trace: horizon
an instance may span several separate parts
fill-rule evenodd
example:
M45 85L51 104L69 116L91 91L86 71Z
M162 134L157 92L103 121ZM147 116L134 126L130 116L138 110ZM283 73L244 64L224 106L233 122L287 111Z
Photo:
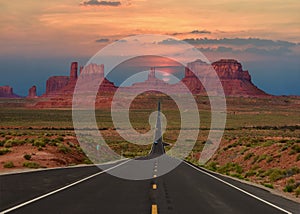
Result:
M137 62L134 63L134 65L127 64L123 65L121 64L116 68L112 70L119 74L115 75L108 75L106 79L112 81L118 88L126 78L125 77L133 73L144 71L149 71L151 67L155 67L157 72L156 73L156 77L163 80L163 74L160 74L160 72L172 73L181 80L184 76L184 67L175 63L172 65L165 62L156 62L156 66L151 65L151 60L145 64ZM34 79L30 78L30 83L27 84L28 88L24 85L16 83L14 84L1 84L4 81L0 79L0 86L9 86L13 88L14 93L22 97L27 97L29 88L33 86L37 86L37 95L40 96L44 94L46 89L46 82L50 77L55 76L69 76L71 63L74 60L69 60L69 63L59 66L64 69L64 71L56 72L45 72L40 80L35 81ZM293 90L287 93L282 93L278 90L270 85L263 82L260 82L264 80L259 78L259 74L257 75L256 71L252 71L247 68L242 62L238 61L242 64L243 71L249 71L253 84L267 93L272 95L279 96L300 96L300 89L297 94L298 88L293 88L296 93L293 93ZM142 82L146 79L146 75L145 77L135 82ZM176 83L176 80L171 80L170 84ZM85 64L78 62L78 67ZM120 77L120 70L125 72ZM12 83L14 82L15 78L12 76ZM251 65L255 67L255 63ZM212 63L218 61L218 60L211 62ZM265 91L264 87L268 88ZM79 68L78 70L78 76L79 74ZM162 65L158 64L162 63ZM45 75L48 74L48 76Z

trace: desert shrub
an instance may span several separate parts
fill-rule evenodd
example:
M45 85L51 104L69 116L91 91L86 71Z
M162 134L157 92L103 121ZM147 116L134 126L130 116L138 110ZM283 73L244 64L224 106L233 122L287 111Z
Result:
M36 141L35 139L32 145L38 147L45 147L46 145L46 143L40 139L36 139Z
M226 163L226 164L218 168L217 167L217 172L219 172L225 174L230 175L230 172L236 172L237 174L241 174L243 172L243 168L237 164L235 163Z
M24 144L25 142L21 140L15 139L11 139L7 140L4 144L4 147L8 148L11 147Z
M4 148L0 149L0 155L3 155L9 152L11 152L11 150L7 148Z
M29 160L31 159L31 155L30 154L26 154L22 157L24 157L24 159Z
M4 146L4 145L6 141L5 140L1 140L0 142L0 146Z
M300 146L296 145L293 145L291 148L291 152L290 150L289 155L294 155L292 154L300 153Z
M300 186L298 186L295 190L295 194L297 198L300 194Z
M284 189L282 190L285 192L292 192L294 188L293 185L288 185L290 184L286 185Z
M15 167L12 161L8 161L10 162L5 162L3 165L4 168L11 168Z
M31 168L40 168L40 165L38 163L34 162L24 162L23 165L24 167Z
M217 169L217 167L218 163L216 162L210 162L207 167L209 170L216 171Z
M263 144L262 146L265 147L272 146L270 145L274 144L274 141L270 140L268 140L264 143Z
M245 177L250 177L256 175L256 171L253 170L249 170L249 171L245 173Z
M84 153L83 149L82 148L78 146L77 148L76 146L76 150L80 153Z
M261 161L266 159L267 155L264 154L264 155L259 156L258 161L257 159L258 163L261 162Z
M42 138L42 141L46 144L48 144L50 141L50 139L48 138Z
M250 139L251 143L256 144L261 140L256 138L252 138Z
M299 161L300 159L300 154L298 154L296 158L296 161Z
M252 170L256 170L260 168L259 165L255 165L251 167Z
M289 140L286 139L282 139L278 141L281 143L285 143Z
M273 182L278 180L284 177L284 172L282 170L278 169L274 168L276 169L271 169L266 172L266 176L269 176L270 181L272 181Z
M254 153L250 152L251 153L247 153L244 157L245 162L247 160L249 160L253 155L254 157Z
M27 143L33 144L35 140L31 138L32 139L26 138L25 141Z
M238 146L242 146L242 142L236 141L238 142L235 142L227 146L228 149L233 148Z
M273 161L273 157L272 156L268 156L266 159L266 162L269 163Z
M76 147L76 145L71 142L67 142L67 146L68 145L72 148Z
M63 142L64 140L64 138L60 136L61 137L57 137L56 140L60 142Z
M268 188L274 189L274 186L273 185L268 183L264 183L263 185Z
M299 168L295 166L296 167L293 167L289 169L286 170L285 173L287 176L292 176L296 174L300 173L300 168Z
M63 144L62 143L58 145L58 149L60 153L61 152L65 154L70 152L71 151L70 148L69 148Z
M257 163L255 162L259 159L259 155L258 155L254 157L252 163L251 164Z
M257 173L257 176L263 178L267 175L265 175L265 170L261 169L259 169Z
M4 147L9 148L13 146L13 145L11 140L8 140L4 143Z
M235 169L235 171L239 174L243 173L243 169L240 165L236 164Z
M242 156L247 150L248 152L249 148L243 148L240 153Z
M251 147L252 144L250 143L248 143L244 146L249 147Z
M289 145L284 145L280 150L280 151L284 151L288 149L289 147Z
M90 159L86 158L87 159L84 159L83 163L86 164L93 164L93 163Z
M240 179L244 179L244 178L241 174L237 173L233 173L235 174L230 174L230 176L235 177Z

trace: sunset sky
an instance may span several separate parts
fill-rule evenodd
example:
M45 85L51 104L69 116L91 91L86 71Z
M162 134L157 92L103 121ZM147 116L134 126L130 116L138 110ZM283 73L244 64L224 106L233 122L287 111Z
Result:
M39 95L44 92L46 79L52 75L68 75L70 61L78 61L83 64L98 51L106 45L127 36L142 34L166 34L184 40L198 48L212 61L222 58L234 58L240 61L245 69L249 70L255 84L269 93L276 94L300 94L300 12L300 0L239 0L214 0L210 1L190 0L183 1L179 0L140 0L106 1L88 0L84 1L72 0L55 0L47 1L27 0L23 2L16 0L0 1L0 51L1 73L0 85L10 85L14 87L16 94L27 95L27 89L34 84L38 86Z

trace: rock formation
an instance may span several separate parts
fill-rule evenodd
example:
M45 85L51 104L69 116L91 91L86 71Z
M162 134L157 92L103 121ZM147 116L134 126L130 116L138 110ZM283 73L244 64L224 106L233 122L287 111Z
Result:
M237 61L233 59L222 59L213 63L212 64L213 67L217 73L220 79L224 80L227 79L237 79L242 80L251 81L251 78L248 71L244 71L242 68L242 64Z
M209 81L214 82L210 80L212 78L211 74L215 71L217 74L223 87L224 92L226 96L239 96L254 97L267 96L269 95L256 87L251 81L251 77L248 71L243 70L241 63L233 59L222 59L211 64L211 66L205 63L200 60L197 60L188 64L188 68L186 69L185 76L182 81L193 93L198 94L205 93L205 90L203 86L199 81L191 70L201 77L201 81L203 81L209 84ZM214 90L214 86L212 84L211 89Z
M29 92L27 98L37 98L38 97L37 94L37 89L35 85L33 86L29 89Z
M73 81L76 82L78 77L78 64L77 62L73 62L71 63L70 74L70 81L73 82Z
M80 88L87 92L91 88L92 84L97 84L97 89L99 88L99 92L103 92L111 94L115 92L117 88L114 84L104 77L104 65L90 64L84 67L80 66L80 76L77 75L78 69L78 63L72 61L70 71L70 76L57 76L51 77L47 80L46 93L42 96L50 99L36 103L36 107L44 108L59 107L72 107L72 98L75 87L78 80L80 78L82 84ZM97 99L95 103L101 106L108 106L106 103L112 99ZM98 82L94 79L101 80L101 84L100 87ZM97 94L101 96L101 93Z
M155 76L155 68L151 68L147 80L143 82L134 83L132 86L122 88L123 91L130 92L141 91L145 89L155 91L155 90L159 91L162 89L171 93L186 93L183 84L194 94L206 95L206 90L203 85L209 84L214 72L216 72L219 78L226 96L234 96L257 97L270 96L255 86L251 81L251 77L248 71L243 70L241 63L232 59L222 59L215 62L210 65L200 60L197 60L188 64L185 70L185 75L180 83L170 84L160 79ZM50 77L47 81L46 92L44 96L52 99L40 102L36 105L39 107L72 107L72 97L78 78L82 84L82 90L87 92L91 88L99 88L98 94L96 102L96 106L109 107L113 95L117 88L114 83L105 78L104 73L104 65L90 64L84 67L80 66L80 76L78 76L78 63L72 62L70 70L70 76L58 76ZM217 88L212 83L211 89L212 91ZM201 81L196 77L196 75L200 77Z
M57 94L56 93L67 85L69 81L69 77L67 76L53 76L48 79L46 83L46 92L45 96L49 96Z
M131 86L127 87L124 87L123 90L127 92L133 92L147 90L157 90L159 91L161 89L170 89L170 85L166 82L162 80L157 78L155 74L155 69L156 68L152 67L149 72L147 80L146 80L143 82L139 82L135 83Z
M13 88L9 86L0 86L0 98L17 98L21 97L19 96L15 94L14 95Z
M231 59L222 59L211 64L217 73L221 81L226 96L245 96L254 97L269 96L266 93L258 88L252 83L250 74L247 70L243 70L241 63L235 60Z

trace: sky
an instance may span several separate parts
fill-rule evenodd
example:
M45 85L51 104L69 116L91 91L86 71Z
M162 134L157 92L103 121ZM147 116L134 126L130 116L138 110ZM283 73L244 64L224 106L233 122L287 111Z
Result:
M39 94L44 93L46 81L50 76L59 75L68 75L71 61L78 61L83 65L96 53L110 43L128 36L143 34L160 34L173 36L193 45L205 54L211 62L223 58L234 58L241 62L245 70L249 70L253 81L258 87L269 93L277 95L300 95L300 0L254 0L250 1L242 0L214 0L210 1L188 0L183 1L179 0L114 0L110 1L92 0L54 0L48 1L26 0L26 3L15 0L6 1L0 0L0 59L1 71L0 85L11 85L16 93L25 96L32 85L37 85ZM160 41L167 45L169 41Z

